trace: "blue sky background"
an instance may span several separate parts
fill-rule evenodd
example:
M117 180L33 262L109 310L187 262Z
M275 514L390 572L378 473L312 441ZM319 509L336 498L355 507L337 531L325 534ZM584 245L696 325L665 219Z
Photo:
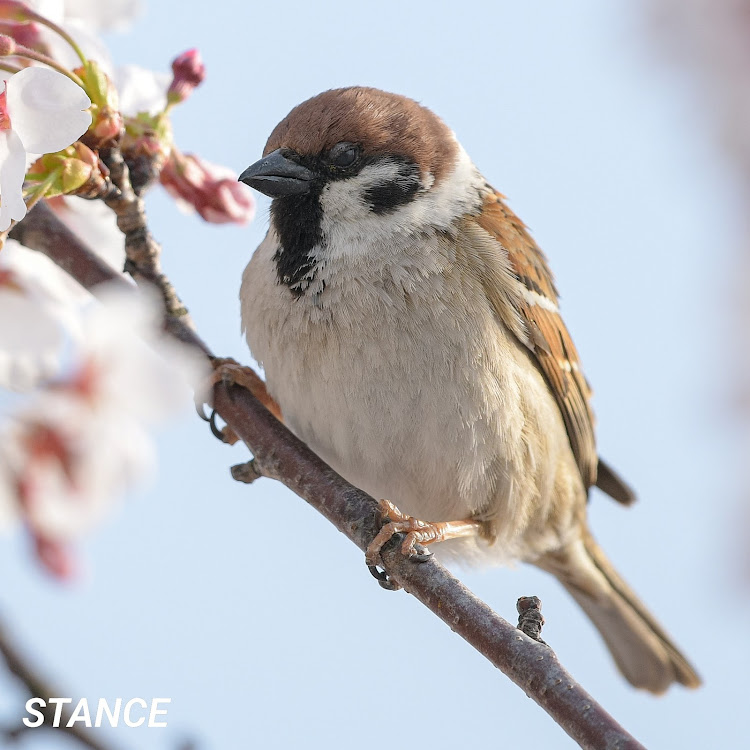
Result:
M618 567L693 660L707 683L699 692L674 689L660 700L634 691L620 678L593 628L555 581L527 567L461 573L464 581L506 618L514 619L517 596L539 595L547 621L543 635L575 677L645 745L657 749L743 746L749 659L750 587L741 572L741 550L748 544L746 458L733 398L732 349L748 345L732 316L733 268L742 244L737 187L713 144L709 122L686 77L654 52L640 4L629 2L380 2L202 3L186 0L179 4L152 1L131 33L110 36L114 58L166 71L177 52L199 46L209 71L205 84L173 118L179 147L240 171L258 158L273 126L298 102L325 89L348 84L372 85L415 97L446 119L488 179L505 194L547 253L558 280L564 313L595 391L600 451L638 490L640 502L628 510L595 493L589 506L593 531ZM120 729L106 733L116 747L157 750L192 736L202 748L379 748L393 734L401 747L515 747L566 748L576 746L533 702L409 595L383 592L369 576L359 550L295 496L267 479L248 487L231 482L227 466L245 459L245 449L221 446L194 416L190 414L160 435L160 475L151 487L127 499L114 518L80 547L88 572L71 586L55 583L36 567L20 534L0 544L0 611L21 642L68 696L172 698L166 729ZM237 295L242 269L267 228L267 200L260 197L258 219L248 228L216 227L184 214L157 188L147 203L155 235L164 245L164 265L192 311L201 333L217 353L249 359L240 333ZM0 716L19 722L24 697L8 679L0 679ZM72 743L39 732L22 747L61 750Z

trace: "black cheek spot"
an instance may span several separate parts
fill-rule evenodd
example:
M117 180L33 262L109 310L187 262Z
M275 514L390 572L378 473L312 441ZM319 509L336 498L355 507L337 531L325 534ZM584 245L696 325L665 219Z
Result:
M365 199L369 204L372 212L379 215L386 214L393 211L400 206L411 202L420 188L420 170L416 164L403 158L394 159L390 156L389 161L398 164L398 171L396 176L386 181L373 185L366 190L364 194Z

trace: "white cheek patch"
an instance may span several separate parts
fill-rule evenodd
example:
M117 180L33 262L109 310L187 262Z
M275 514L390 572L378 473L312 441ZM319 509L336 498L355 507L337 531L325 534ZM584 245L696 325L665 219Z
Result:
M384 160L366 166L356 175L347 179L332 181L323 190L321 196L321 203L323 210L324 218L332 223L336 221L347 222L360 221L371 213L371 204L366 198L368 191L380 185L398 181L402 178L399 164L395 162Z
M423 178L421 186L412 200L383 213L375 213L367 197L368 190L401 177L400 166L397 162L383 161L369 165L354 177L329 183L321 194L323 246L316 253L320 259L330 260L366 256L391 255L413 240L415 234L449 229L457 217L479 208L485 182L462 147L458 145L457 161L452 172L444 176L438 186L433 188L434 176L430 174Z

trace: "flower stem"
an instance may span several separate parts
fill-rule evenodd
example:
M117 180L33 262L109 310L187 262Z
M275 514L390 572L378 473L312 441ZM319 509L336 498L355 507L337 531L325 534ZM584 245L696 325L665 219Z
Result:
M21 67L15 66L5 63L0 63L0 70L2 70L14 74L19 72L23 69Z
M18 45L12 55L18 57L27 58L45 64L71 79L75 83L85 90L85 85L81 78L71 71L62 66L49 56L26 47L22 45Z
M45 26L59 35L63 40L67 42L84 65L87 63L87 59L79 45L75 41L64 29L45 17L29 9L27 12L29 19Z

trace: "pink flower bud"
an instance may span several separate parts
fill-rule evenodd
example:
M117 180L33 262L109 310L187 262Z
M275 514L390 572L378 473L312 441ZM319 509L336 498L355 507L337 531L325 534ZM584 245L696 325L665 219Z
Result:
M197 156L181 154L175 148L160 175L160 181L169 193L179 200L194 208L204 220L213 223L247 223L253 218L255 210L254 198L230 170L201 160Z
M0 34L0 57L8 56L14 54L17 48L17 44L13 38L5 34Z
M174 76L167 93L168 103L179 103L185 101L196 87L202 83L205 77L205 67L197 49L192 49L178 56L172 63L172 68Z
M0 33L13 38L18 44L31 49L39 51L44 51L47 47L40 32L40 27L35 23L19 23L11 21L0 21Z
M26 4L12 0L0 0L0 19L23 22L28 20L35 15Z
M81 139L89 146L94 149L98 149L119 139L123 130L123 119L121 113L109 106L106 106L98 109L92 108L94 112L93 121L87 133Z

